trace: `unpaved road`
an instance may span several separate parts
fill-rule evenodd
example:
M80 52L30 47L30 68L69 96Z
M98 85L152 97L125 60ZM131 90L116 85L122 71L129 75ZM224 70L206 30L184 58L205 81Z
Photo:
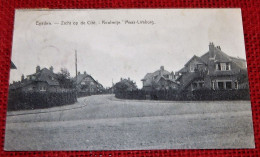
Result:
M122 100L118 100L112 95L97 95L78 99L78 103L72 105L47 109L28 111L9 112L7 118L5 144L5 150L106 150L129 150L152 149L192 149L237 148L254 148L254 140L251 110L251 105L249 101L221 101L199 102L176 102L154 101Z

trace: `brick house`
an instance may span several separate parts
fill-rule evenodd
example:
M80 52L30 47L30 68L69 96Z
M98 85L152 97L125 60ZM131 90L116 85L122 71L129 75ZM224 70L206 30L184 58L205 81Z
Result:
M147 73L143 79L142 78L143 86L143 90L145 91L160 90L167 89L165 90L172 89L178 89L179 85L176 81L176 77L174 73L172 71L171 73L163 68L165 67L163 66L161 66L160 69L152 73Z
M102 93L104 90L104 88L102 84L101 84L90 75L85 72L82 74L81 75L79 71L78 76L73 79L76 83L76 87L78 92L81 93L87 93L93 95L91 94L95 94Z
M47 91L56 91L61 90L57 77L57 76L53 71L53 67L50 67L50 69L45 68L41 69L40 70L40 66L37 66L36 68L36 72L33 74L29 75L25 78L23 74L21 77L21 81L15 82L12 85L11 83L9 89L11 90L30 91L40 91L44 92Z
M177 72L178 76L176 80L180 82L180 91L185 90L192 91L198 89L226 90L230 90L243 89L248 88L247 71L246 60L239 58L232 57L228 55L221 50L220 46L215 47L213 43L209 43L209 51L200 57L194 55L184 66L181 70Z

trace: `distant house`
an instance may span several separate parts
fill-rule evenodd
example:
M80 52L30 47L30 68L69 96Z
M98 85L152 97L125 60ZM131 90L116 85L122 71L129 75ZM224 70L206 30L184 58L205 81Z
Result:
M76 83L76 87L78 92L83 93L95 94L102 93L104 90L104 88L102 84L101 84L90 75L85 72L82 74L80 74L80 71L77 76L77 77L74 78L74 80Z
M57 79L57 75L53 72L53 67L50 67L50 69L45 68L41 69L40 70L40 66L38 66L36 67L36 71L34 74L28 75L27 75L26 79L22 74L21 81L15 82L12 84L10 84L10 90L32 91L43 91L41 92L48 91L55 91L60 90L59 83Z
M13 62L11 60L11 64L10 68L13 69L17 69L17 68Z
M174 73L172 71L171 73L163 68L165 67L163 66L161 66L160 69L152 73L147 73L143 79L142 78L143 86L143 90L148 91L156 90L171 89L177 89L179 85L176 81L176 77Z
M191 58L184 66L181 70L177 72L178 76L177 81L181 82L180 83L180 90L186 90L191 91L199 89L225 90L233 90L237 89L248 88L247 73L246 60L229 56L221 50L220 46L215 47L213 43L209 43L209 51L200 57L196 56L196 55Z

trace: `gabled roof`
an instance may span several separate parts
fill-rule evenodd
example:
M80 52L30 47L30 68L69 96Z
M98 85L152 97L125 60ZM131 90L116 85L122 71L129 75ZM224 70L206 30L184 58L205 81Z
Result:
M34 74L28 75L26 76L35 76L35 79L32 81L38 81L47 82L49 86L50 85L59 85L59 83L57 79L57 75L50 70L46 68L44 68L42 69L38 72Z
M97 85L98 85L102 86L100 87L103 88L103 85L95 80L91 75L87 74L78 74L77 77L73 78L73 81L75 81L77 85L81 83L84 79L88 77L89 78Z
M167 75L171 74L169 71L165 70L158 70L152 73L147 73L143 79L141 80L145 80L150 79L156 76L160 75L160 71L161 73L161 75Z
M185 67L184 67L177 72L178 73L183 73L188 72L187 68Z
M246 69L246 60L244 59L233 57L230 56L225 53L219 49L215 47L215 57L214 55L215 62L232 62L234 63L241 68ZM209 60L209 51L207 52L199 58L202 58L200 59L207 63Z
M144 86L148 86L152 85L153 81L156 83L158 83L160 79L164 79L168 81L170 81L176 83L176 81L172 79L166 78L165 75L170 75L171 73L169 71L165 70L163 68L161 69L154 71L156 72L151 73L147 73L143 79L141 80L144 81Z
M30 77L36 77L33 79L24 79L23 81L15 82L12 84L11 83L9 89L15 89L19 88L24 87L35 82L46 82L48 85L53 86L58 86L59 84L58 80L57 79L57 75L50 70L46 68L41 69L39 72L29 75L26 75Z
M232 57L230 57L234 63L238 66L243 69L247 69L247 67L246 60L244 59Z
M203 64L207 64L207 62L206 62L199 57L195 55L184 65L187 66L192 60L196 59Z
M10 84L9 89L17 89L23 87L24 87L34 82L31 80L25 80L21 82L19 81L20 82L15 82L12 84Z
M168 78L165 78L164 76L160 76L156 78L158 79L155 80L155 83L158 83L161 79L165 79L164 80L172 82L178 84L176 81Z
M84 79L88 77L93 80L93 81L97 83L91 75L85 74L78 74L77 77L76 77L72 80L76 81L76 84L80 84Z

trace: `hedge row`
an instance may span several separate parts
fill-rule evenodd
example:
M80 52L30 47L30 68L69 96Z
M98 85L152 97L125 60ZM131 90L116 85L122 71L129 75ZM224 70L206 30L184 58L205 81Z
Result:
M55 92L29 92L15 91L11 91L9 92L8 103L8 111L22 110L31 109L36 109L47 108L57 106L59 106L76 103L77 99L77 94L75 90L71 91Z
M134 99L143 100L147 99L156 100L164 100L185 101L189 101L194 100L192 101L203 100L250 100L250 96L249 91L248 89L230 90L209 90L203 89L205 90L187 91L178 92L174 90L164 90L156 91L146 92L142 90L118 92L115 93L116 97L122 99Z

